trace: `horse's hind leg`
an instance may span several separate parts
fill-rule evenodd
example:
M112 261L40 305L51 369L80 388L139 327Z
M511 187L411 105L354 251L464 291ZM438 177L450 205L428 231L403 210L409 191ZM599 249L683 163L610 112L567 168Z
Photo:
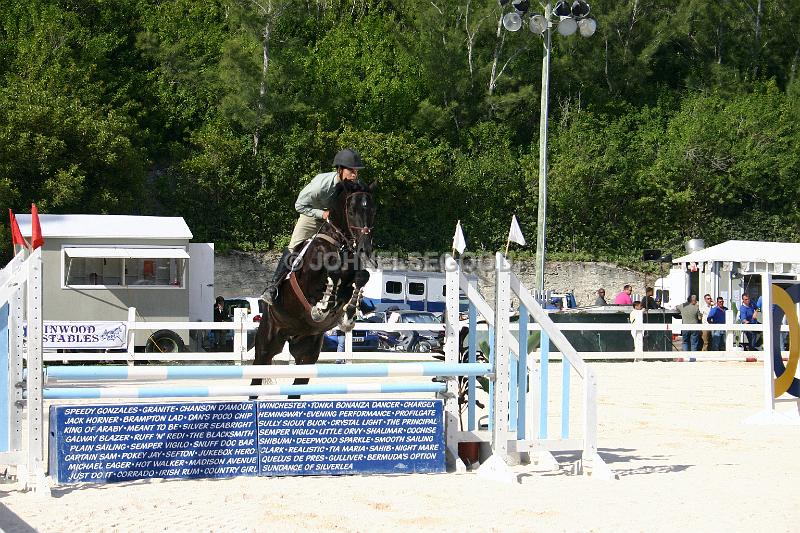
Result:
M316 335L290 339L289 344L289 349L295 361L296 365L307 365L316 363L322 348L323 334ZM309 383L309 378L295 378L292 385L305 385ZM301 395L290 395L288 399L299 399Z

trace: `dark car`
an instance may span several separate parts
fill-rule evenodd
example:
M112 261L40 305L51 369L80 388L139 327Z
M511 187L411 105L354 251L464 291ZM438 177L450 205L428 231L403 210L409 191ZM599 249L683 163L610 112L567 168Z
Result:
M377 351L379 346L379 340L376 332L367 330L353 330L352 334L353 340L353 351ZM334 334L339 330L331 330L324 335L322 351L336 352L338 348L338 335ZM371 316L355 320L360 323L373 322L382 322L383 318L379 316Z
M381 339L382 348L401 351L420 352L443 351L444 343L444 330L429 330L421 329L412 331L392 331L378 332ZM442 325L441 318L430 312L413 310L401 310L391 312L387 321L390 324L398 323L407 324L423 324Z

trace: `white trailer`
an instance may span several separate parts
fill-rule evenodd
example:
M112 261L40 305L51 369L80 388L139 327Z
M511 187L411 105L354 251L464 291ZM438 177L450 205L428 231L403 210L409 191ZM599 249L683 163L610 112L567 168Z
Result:
M421 310L439 313L445 311L445 273L404 270L377 270L369 269L370 277L364 289L364 295L379 311L394 306L403 309ZM473 275L467 277L473 285L477 286L477 277Z
M154 321L212 321L214 273L214 243L189 243L192 234L183 218L115 215L56 215L44 214L39 217L44 240L43 251L44 320L52 322L128 321L128 308L136 308L137 320ZM136 331L134 345L146 351L167 351L184 350L189 343L187 330ZM31 236L31 215L17 215L23 236Z

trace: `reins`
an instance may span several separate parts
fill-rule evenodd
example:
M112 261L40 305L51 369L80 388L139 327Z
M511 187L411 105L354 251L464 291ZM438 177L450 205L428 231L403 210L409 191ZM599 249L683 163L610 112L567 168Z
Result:
M287 277L290 285L297 299L303 306L306 312L310 313L312 309L311 305L308 301L299 284L295 272L295 268L300 262L303 256L311 244L316 238L320 238L339 248L340 252L346 250L356 253L359 239L367 235L371 234L372 226L357 226L350 224L349 216L346 207L350 198L355 195L360 194L370 194L365 191L355 191L357 192L348 193L345 198L345 220L352 239L353 240L349 240L342 230L332 223L329 217L326 221L311 238L298 255L294 261ZM322 232L322 230L329 227L335 233L332 236Z

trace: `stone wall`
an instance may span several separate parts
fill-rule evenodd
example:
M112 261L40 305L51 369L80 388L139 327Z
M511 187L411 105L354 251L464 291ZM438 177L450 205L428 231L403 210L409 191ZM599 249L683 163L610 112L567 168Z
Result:
M608 303L625 284L633 284L635 294L642 294L645 282L645 274L609 263L597 262L547 262L545 276L546 288L555 292L574 292L578 306L594 304L595 292L599 287L605 287ZM257 296L261 294L271 278L280 255L276 252L260 253L249 253L233 251L225 254L218 254L215 259L215 293L224 297L243 296ZM487 300L493 299L494 276L491 269L492 257L482 263L488 268L474 270L479 278L479 289ZM515 260L512 265L513 270L521 279L524 285L530 288L535 287L535 260ZM409 267L409 262L392 260L391 265L401 269ZM390 261L383 260L380 265L385 268L389 267ZM418 267L421 262L412 260L410 265ZM648 281L651 285L655 276L648 276Z
M216 254L215 259L215 294L225 297L244 296L260 296L271 278L281 254L272 252L262 253L249 253L234 251L224 254Z

